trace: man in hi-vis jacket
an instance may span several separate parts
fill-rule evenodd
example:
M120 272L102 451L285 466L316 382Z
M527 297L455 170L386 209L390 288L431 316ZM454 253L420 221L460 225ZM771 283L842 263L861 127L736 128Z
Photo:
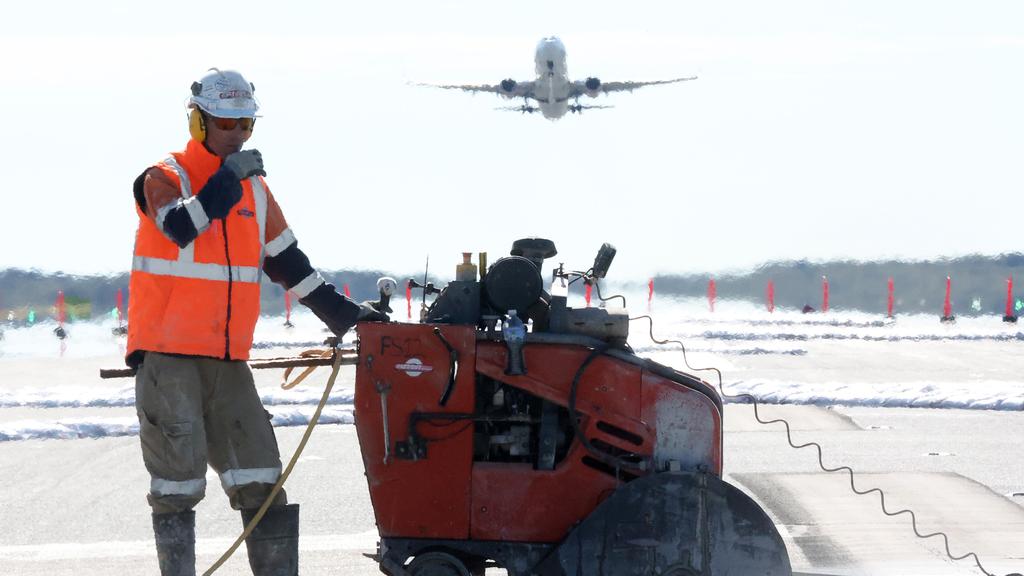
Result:
M260 308L260 281L262 274L296 295L339 337L359 321L388 319L367 303L359 304L340 295L309 263L266 183L263 159L256 149L241 149L253 132L258 105L253 95L254 87L237 72L212 69L191 88L189 126L191 137L185 148L145 170L134 182L134 196L139 217L130 282L127 364L136 368L136 402L144 462L151 475L149 496L161 575L195 575L195 505L205 496L207 464L216 471L233 508L240 510L244 524L253 517L279 478L281 463L276 439L247 363ZM289 504L282 490L246 543L254 575L290 576L298 573L298 504Z

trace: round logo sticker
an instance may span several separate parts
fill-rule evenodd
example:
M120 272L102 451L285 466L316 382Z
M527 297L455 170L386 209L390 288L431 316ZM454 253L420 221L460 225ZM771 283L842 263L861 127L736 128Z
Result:
M433 371L433 366L423 364L421 360L415 357L408 359L402 363L396 364L395 368L400 371L404 371L409 377L417 377L423 373Z

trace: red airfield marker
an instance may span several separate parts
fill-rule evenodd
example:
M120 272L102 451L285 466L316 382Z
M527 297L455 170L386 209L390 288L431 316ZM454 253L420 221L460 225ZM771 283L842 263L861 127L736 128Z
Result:
M344 285L343 283L343 290L344 294L346 297L351 298L351 296L349 286L346 282Z
M887 283L887 290L888 294L887 299L887 317L891 318L893 317L894 301L894 282L892 277L889 277Z
M585 297L586 307L590 307L591 303L592 291L592 285L588 283L585 286Z
M1003 318L1003 322L1013 323L1017 323L1017 317L1014 313L1013 300L1013 278L1012 275L1007 278L1007 293L1005 310L1005 314Z
M767 284L766 293L766 306L769 313L773 313L775 306L775 290L773 281L769 280Z
M822 276L822 283L823 297L822 312L827 314L829 307L829 284L827 276Z
M947 275L945 298L943 308L943 315L941 318L941 322L951 322L955 321L955 317L952 315L951 304L951 277Z
M717 294L717 290L715 281L713 278L708 281L707 295L709 306L710 312L714 312L715 305L715 301Z
M62 290L58 290L58 293L56 302L58 325L53 331L60 341L60 355L62 358L66 350L66 342L67 334L63 326L66 319L66 311L64 295Z
M1013 301L1012 297L1013 289L1013 279L1011 275L1007 280L1007 295L1005 309L1005 316L1012 316L1013 306L1012 308Z
M290 315L292 307L291 300L291 296L289 291L285 289L284 297L285 301L286 319L285 326L292 326L290 319Z
M412 291L411 280L407 281L406 288L406 294L405 292L407 303L407 317L410 321L412 319L411 310L412 306L411 305Z
M58 325L62 328L64 323L66 319L66 315L65 302L64 295L62 290L58 290L58 293L55 305L57 310Z

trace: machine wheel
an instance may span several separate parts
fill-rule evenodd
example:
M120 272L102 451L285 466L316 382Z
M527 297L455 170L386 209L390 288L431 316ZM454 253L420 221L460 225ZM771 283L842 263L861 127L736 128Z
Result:
M485 576L487 562L485 559L475 558L467 558L463 560L469 572L470 576Z
M472 576L464 563L456 557L448 553L435 551L417 555L408 566L406 570L409 576Z
M618 576L622 574L655 574L677 576L793 576L784 542L767 513L742 491L711 474L686 472L661 472L638 478L618 489L570 532L557 549L557 566L550 565L555 559L545 559L545 565L533 571L542 574L586 574L590 576Z

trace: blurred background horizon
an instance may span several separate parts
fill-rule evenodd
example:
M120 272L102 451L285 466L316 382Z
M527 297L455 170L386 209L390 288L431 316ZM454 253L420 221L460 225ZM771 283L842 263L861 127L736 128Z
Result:
M601 281L603 297L620 291L646 295L645 301L634 300L634 312L648 301L687 299L703 301L710 312L713 300L719 302L719 309L726 309L732 301L769 311L777 307L780 311L831 312L854 312L880 315L928 314L945 315L947 297L950 314L972 316L1018 316L1024 308L1024 252L991 257L979 255L924 261L883 261L869 262L846 260L815 262L804 260L766 263L752 270L721 274L701 272L628 277L618 271L621 255L612 262L607 278ZM129 299L127 272L105 275L77 275L34 270L0 269L0 310L11 325L25 325L32 313L32 321L58 317L58 298L63 300L68 322L116 317L115 307L120 307L123 315ZM462 259L449 258L442 261L433 259L426 279L421 271L360 270L356 269L320 270L327 280L356 300L377 299L377 279L390 275L400 283L392 305L397 314L405 312L405 284L409 278L443 287L454 278L455 264ZM262 278L261 310L264 315L285 315L284 289ZM555 257L546 261L541 274L546 284L559 259ZM412 289L412 303L417 311L422 299L422 290ZM586 270L592 261L565 264L567 269ZM584 298L585 292L581 282L570 288L575 298ZM599 305L598 291L593 291L591 305ZM491 264L505 254L489 254ZM290 303L296 309L302 308L293 296Z
M186 0L170 10L119 0L77 2L8 5L0 29L0 87L7 110L0 147L7 193L0 237L0 267L93 275L127 271L136 224L130 184L144 168L185 145L188 86L210 66L239 69L253 82L263 109L250 144L263 152L271 186L302 246L318 269L420 271L428 253L439 271L463 251L501 253L516 237L539 236L554 239L562 262L587 265L602 241L619 247L618 278L645 278L661 274L724 273L780 261L911 261L1020 252L1020 158L1024 156L1024 79L1013 72L1024 59L1024 5L1004 0L971 5L948 1L774 2L680 2L623 7L615 2L518 3L505 6L444 2L337 5L329 2L218 4ZM505 78L532 79L535 42L555 34L566 44L570 76L614 81L699 76L699 80L581 101L615 106L553 121L494 109L517 101L413 86L415 82L496 83Z

